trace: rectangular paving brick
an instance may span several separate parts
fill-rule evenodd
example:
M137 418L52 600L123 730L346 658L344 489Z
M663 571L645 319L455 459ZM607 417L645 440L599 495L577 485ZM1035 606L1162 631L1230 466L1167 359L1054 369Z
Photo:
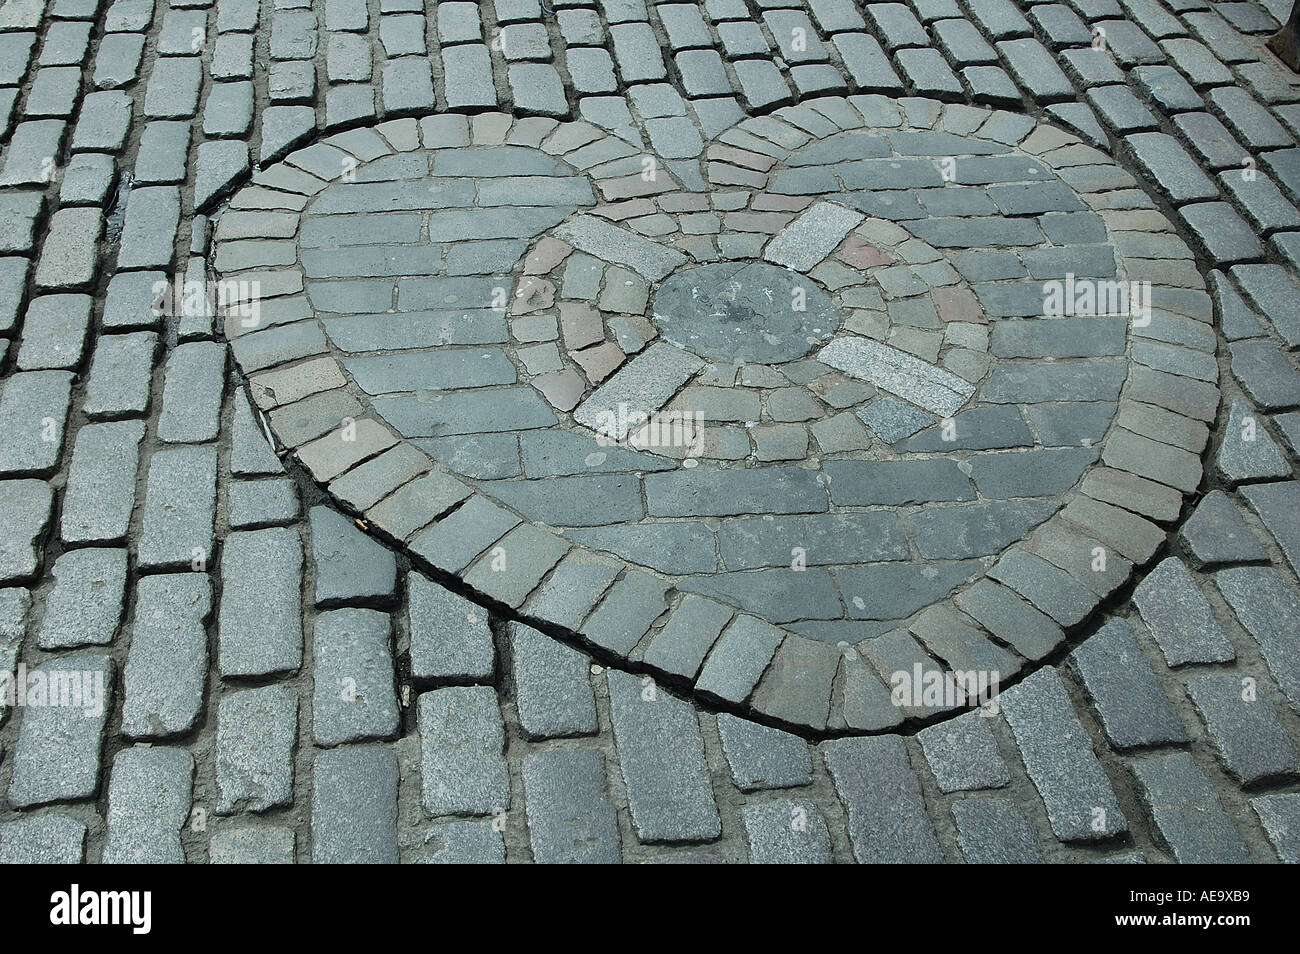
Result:
M1146 810L1150 813L1160 840L1173 854L1178 862L1188 864L1249 863L1249 854L1235 823L1224 811L1207 778L1187 752L1176 753L1132 764Z
M926 809L920 786L902 739L896 735L832 740L819 747L840 799L848 814L848 826L855 857L859 863L942 863L944 858Z
M1040 864L1044 861L1024 812L1012 800L999 798L982 799L968 798L953 803L952 812L957 828L958 844L968 864Z
M86 824L63 814L52 813L26 817L0 825L0 864L81 864L85 859Z
M233 814L243 811L261 812L293 803L293 757L298 735L298 700L293 692L280 684L223 693L218 702L215 767L218 792L217 814Z
M756 711L786 723L824 729L830 716L832 689L840 665L841 651L825 642L791 635L786 638L777 650L753 695L753 705Z
M660 410L685 382L703 367L703 362L688 353L661 343L651 346L642 356L620 369L583 402L574 413L575 420L611 440L621 442L645 419Z
M667 607L666 596L669 586L658 578L637 570L630 570L609 591L601 603L583 623L581 629L582 635L597 645L623 655L629 654Z
M768 803L747 805L742 808L742 818L749 847L749 861L753 864L829 864L832 860L829 834L821 811L810 801L783 799Z
M255 676L296 670L302 661L303 646L301 592L303 561L302 545L296 529L275 527L258 530L233 532L225 538L221 560L222 587L218 623L218 668L223 676Z
M869 382L942 416L953 415L974 393L974 386L960 378L891 347L863 338L846 338L830 343L818 353L817 359L852 376Z
M788 268L806 271L818 264L837 246L850 231L863 221L863 214L828 203L814 203L811 207L783 229L768 244L764 254L766 260Z
M317 754L312 765L311 834L313 864L395 864L398 860L397 802L399 773L397 756L390 750L376 745L337 748Z
M634 675L608 669L611 720L634 827L640 840L647 843L674 843L708 841L720 835L720 821L709 778L696 710L690 705Z
M476 495L469 498L462 506L414 537L410 544L412 551L439 569L455 573L465 568L476 556L498 540L521 521L517 516L490 502L484 497Z
M745 470L721 472L701 468L649 474L644 479L648 509L652 516L725 516L760 513L824 513L828 508L825 488L817 481L814 473L803 468L775 466L766 468L762 472Z
M35 576L41 562L40 540L44 534L51 518L53 495L51 487L44 481L32 479L0 481L0 494L6 502L6 507L0 510L0 582L25 581Z
M1298 767L1296 749L1277 716L1275 709L1267 699L1246 689L1241 678L1234 675L1203 674L1189 679L1187 685L1188 694L1204 720L1212 740L1230 774L1243 785L1249 785L1268 779L1293 775Z
M129 650L124 673L123 734L132 738L161 737L184 734L194 727L201 713L208 668L208 644L205 623L211 613L213 601L210 579L203 573L145 576L137 584Z
M1145 658L1126 620L1114 619L1102 627L1075 650L1071 658L1095 707L1104 732L1113 746L1122 749L1188 741L1182 722L1161 687L1149 661Z
M599 554L576 547L566 554L550 575L532 595L523 609L529 615L561 626L575 628L599 601L622 569L619 562Z
M1074 711L1064 685L1054 669L1045 667L999 695L1000 705L1016 739L1025 767L1045 805L1054 835L1065 842L1098 840L1128 831L1128 823L1118 803L1111 783L1093 750L1093 744Z
M193 443L214 440L218 434L221 403L225 380L226 350L225 345L215 342L188 342L177 346L168 357L165 370L161 412L157 423L157 433L160 440L170 443Z
M1242 567L1222 571L1215 576L1216 585L1241 624L1258 643L1269 669L1292 705L1300 705L1300 654L1292 637L1292 621L1300 611L1300 599L1291 582L1276 568Z
M210 864L293 864L295 857L295 838L293 829L285 827L248 825L240 827L225 827L213 832L209 844L208 860Z
M464 579L467 584L490 598L514 607L520 606L541 580L560 560L572 545L556 533L525 523L514 529L499 541L465 573Z
M105 724L112 706L114 667L108 656L93 654L76 654L57 657L29 671L22 720L12 757L13 775L6 794L9 805L20 809L53 802L91 799L98 793Z
M42 474L51 470L59 463L62 453L64 429L71 400L72 375L64 371L32 371L13 374L4 382L0 395L0 475Z
M614 810L608 799L604 758L600 751L592 749L557 749L531 753L523 762L522 770L529 835L534 861L540 864L563 863L609 864L621 861L617 825Z
M416 705L422 757L422 801L425 812L430 815L486 815L508 809L510 800L509 780L504 756L505 740L502 720L494 689L488 686L443 688L422 694Z
M529 738L536 739L592 734L597 731L595 700L589 676L590 660L585 654L521 623L510 623L507 630L510 644L516 704L521 728Z
M419 574L413 572L407 574L408 622L410 637L410 672L415 679L441 681L490 681L495 670L495 651L486 610Z
M217 455L214 447L194 447L156 451L149 461L140 535L137 545L137 559L141 569L161 569L207 565L213 558L213 532L217 471Z
M316 617L313 624L313 735L317 745L328 746L374 739L389 739L396 735L399 725L398 705L394 688L395 679L391 643L391 628L388 615L372 609L344 608L325 612Z
M193 756L185 749L166 747L138 747L121 750L114 758L108 788L107 830L102 860L106 864L183 864L185 860L180 831L190 817L195 764Z
M693 681L708 652L734 613L732 608L701 596L687 594L672 612L646 648L644 658L646 664Z
M1133 602L1160 648L1168 665L1177 666L1192 663L1228 662L1236 658L1230 642L1213 615L1210 605L1184 564L1172 556L1158 564L1142 581L1133 594Z
M174 238L180 215L180 202L178 188L158 186L132 190L128 200L117 264L119 269L167 268L174 257Z
M718 728L733 782L738 789L745 792L802 786L812 782L812 761L809 746L803 739L790 733L746 720L727 713L718 713Z
M153 359L159 337L154 332L138 332L124 335L109 334L101 336L95 347L82 410L90 418L111 418L144 414L148 408L152 382Z
M94 547L65 551L55 561L51 571L56 584L45 596L45 612L37 637L38 646L50 650L85 645L108 645L116 634L125 600L125 584L127 569L127 553L126 549Z
M1297 515L1297 505L1300 501L1300 481L1283 481L1243 487L1241 493L1278 543L1293 571L1300 573L1300 520Z
M964 714L925 729L916 735L940 789L943 793L999 788L1009 784L1010 776L989 726L991 720L981 711Z

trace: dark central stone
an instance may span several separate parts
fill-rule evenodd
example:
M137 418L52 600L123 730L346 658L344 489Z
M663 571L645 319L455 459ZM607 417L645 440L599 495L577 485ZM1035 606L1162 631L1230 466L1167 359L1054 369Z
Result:
M655 295L652 317L663 338L709 361L778 364L804 357L814 346L829 340L839 324L836 306L825 292L810 279L794 271L763 263L716 263L683 270L668 278Z

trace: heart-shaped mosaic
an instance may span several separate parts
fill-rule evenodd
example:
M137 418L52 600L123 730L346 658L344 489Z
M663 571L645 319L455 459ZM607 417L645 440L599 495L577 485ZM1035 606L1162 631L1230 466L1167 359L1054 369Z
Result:
M1170 407L1149 341L1205 310L1201 278L1176 251L1157 269L1124 225L1129 214L1147 235L1161 218L1127 173L1068 133L1012 113L866 96L820 99L741 123L717 136L698 163L672 163L593 125L495 114L402 119L333 136L288 157L236 194L218 224L213 265L223 281L256 292L259 306L226 319L234 353L275 435L340 503L424 563L544 627L661 674L720 704L810 729L877 731L962 704L962 699L890 698L896 673L981 672L1003 682L1048 653L1151 552L1152 523L1114 505L1143 478L1143 447ZM1162 286L1141 283L1156 268Z

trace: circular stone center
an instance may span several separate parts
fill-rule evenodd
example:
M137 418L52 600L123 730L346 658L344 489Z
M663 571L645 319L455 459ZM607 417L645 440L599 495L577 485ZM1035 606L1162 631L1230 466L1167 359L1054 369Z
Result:
M667 279L654 297L652 318L665 339L709 361L779 364L805 356L814 346L829 339L839 325L835 304L812 280L794 271L763 263L717 263L681 270Z

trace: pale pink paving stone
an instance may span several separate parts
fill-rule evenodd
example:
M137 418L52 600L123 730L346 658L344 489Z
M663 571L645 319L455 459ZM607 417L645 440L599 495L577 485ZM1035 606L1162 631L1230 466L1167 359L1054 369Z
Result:
M600 205L592 209L592 214L597 215L612 221L623 221L630 218L640 217L655 213L656 207L652 200L642 198Z
M750 207L756 211L799 212L807 208L813 202L813 197L760 194L754 197Z
M536 244L525 263L524 274L530 276L548 274L564 260L573 250L572 246L558 238L546 237Z
M561 327L565 345L570 351L577 351L605 340L604 328L599 313L588 304L581 302L560 302L559 307Z
M932 288L931 295L941 320L945 322L962 321L987 324L987 318L973 293L967 288L959 287Z
M510 312L515 315L527 314L545 309L553 304L556 290L553 282L536 276L527 276L519 280Z
M845 246L836 257L852 267L862 270L893 263L895 259L874 246L859 239L851 237L847 241Z
M608 342L579 352L574 352L570 355L582 368L592 385L598 385L621 365L626 356L614 342Z
M709 147L707 154L708 159L721 161L764 172L768 171L778 161L773 157L767 156L723 144L714 144Z
M532 383L553 407L562 411L571 411L579 402L586 388L586 384L576 372L570 369L543 374L533 379Z

